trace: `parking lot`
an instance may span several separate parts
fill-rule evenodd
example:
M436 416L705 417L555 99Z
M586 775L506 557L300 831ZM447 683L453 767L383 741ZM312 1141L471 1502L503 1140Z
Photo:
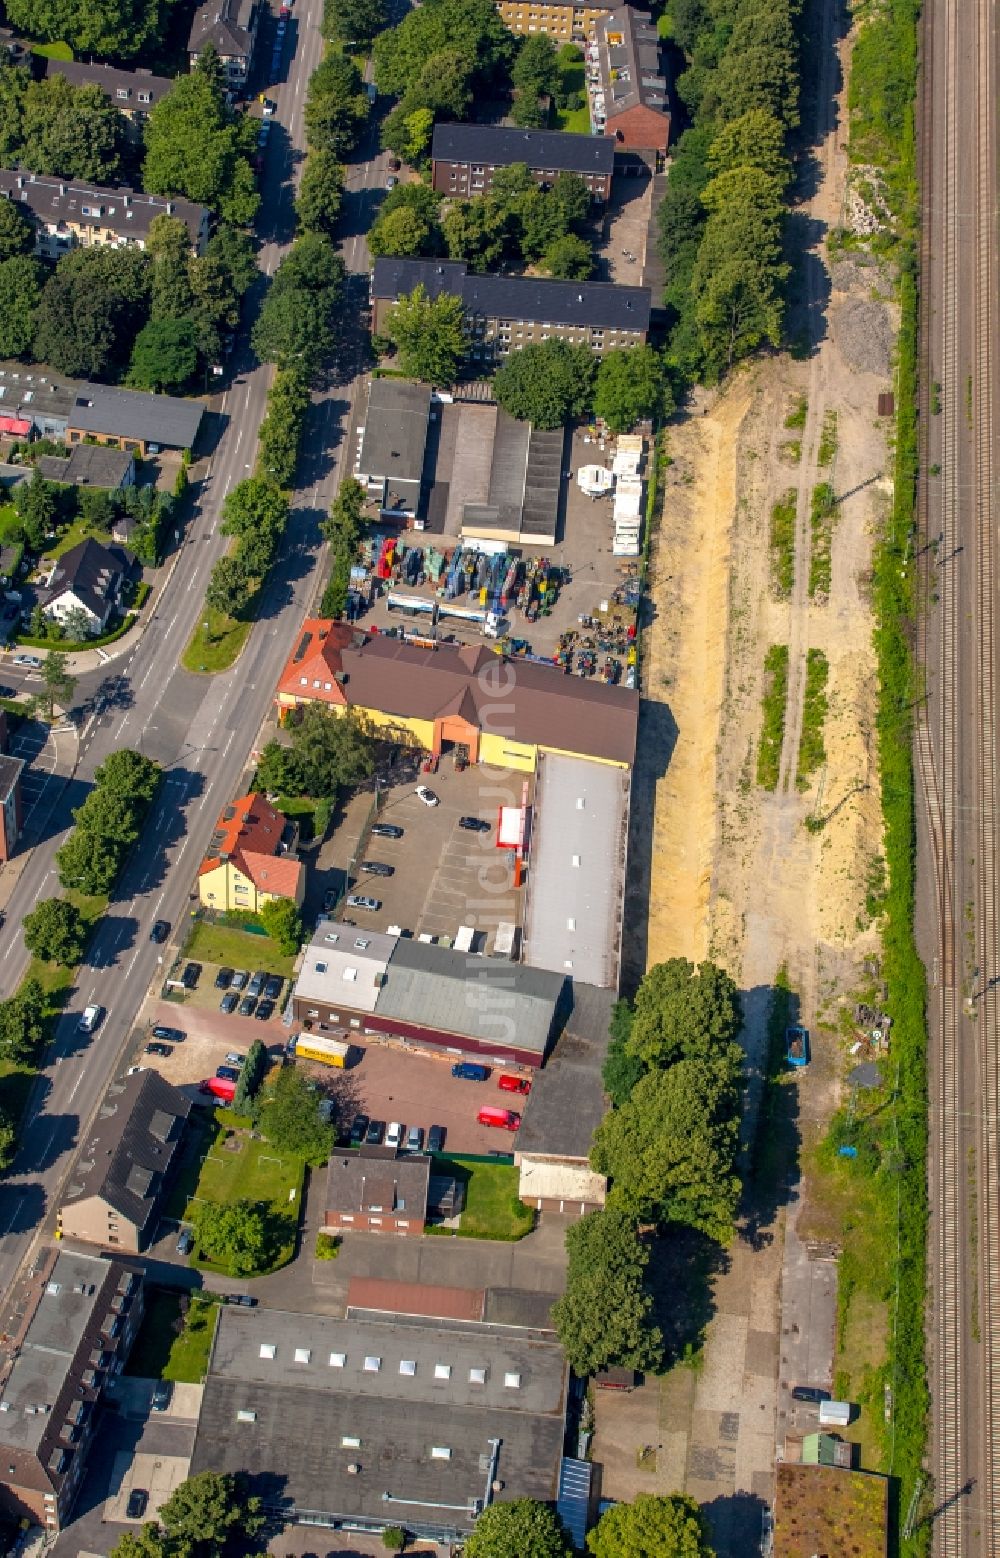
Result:
M405 764L403 776L385 792L378 820L404 828L402 839L369 836L362 858L392 865L392 877L371 876L353 867L360 835L370 813L371 795L354 796L334 832L319 853L317 891L340 893L346 883L348 891L380 901L376 911L344 906L342 913L352 922L383 931L393 924L413 934L454 938L460 926L467 925L485 934L489 944L499 922L520 923L520 891L513 887L511 858L495 848L497 815L500 805L520 805L526 776L473 766L457 772L452 760L445 757L434 775L415 771L415 765ZM460 816L476 816L490 823L490 832L466 831L459 826ZM419 781L440 798L438 806L426 806L415 793Z
M211 990L215 969L206 966L201 980L216 999L210 1004L178 1003L156 999L149 1001L143 1014L145 1024L136 1031L135 1041L128 1054L127 1063L155 1069L167 1080L191 1094L202 1080L212 1077L230 1051L245 1054L254 1039L260 1039L277 1058L288 1038L289 1029L283 1025L278 1015L266 1022L221 1013L218 1009L219 992ZM151 1055L144 1052L154 1024L181 1030L186 1036L182 1042L171 1044L171 1053L166 1056Z
M40 721L26 720L17 726L9 741L9 755L23 760L26 765L21 777L21 789L23 809L22 835L30 834L34 815L44 819L47 809L46 797L59 781L55 779L56 751L54 738L48 726Z

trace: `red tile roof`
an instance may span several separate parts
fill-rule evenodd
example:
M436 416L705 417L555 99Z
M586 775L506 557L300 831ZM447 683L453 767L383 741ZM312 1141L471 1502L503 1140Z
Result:
M296 858L278 853L286 819L258 792L252 792L226 807L218 820L209 849L199 868L199 876L214 871L224 860L229 860L262 891L284 897L295 897L303 867Z
M306 699L341 705L347 701L337 678L342 671L341 652L352 644L356 635L355 629L346 625L323 619L306 619L293 652L282 671L278 684L278 692Z

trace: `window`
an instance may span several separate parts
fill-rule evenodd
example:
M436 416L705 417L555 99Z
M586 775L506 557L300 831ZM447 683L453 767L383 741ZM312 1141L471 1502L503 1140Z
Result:
M361 1441L360 1437L352 1435L342 1435L341 1440L341 1447L346 1448L361 1448Z
M404 1359L400 1361L399 1368L400 1375L411 1377L415 1375L416 1371L416 1364L415 1360Z
M276 1348L275 1344L267 1343L262 1343L260 1346L259 1356L263 1359L274 1359L276 1355Z
M381 1226L382 1222L381 1216L371 1216L369 1219L370 1226Z
M255 1410L249 1409L238 1409L236 1416L237 1422L251 1423L256 1421L257 1415Z
M369 1355L364 1358L364 1372L380 1372L381 1360L379 1356Z
M469 1369L469 1383L485 1384L487 1376L487 1369L480 1367L474 1367Z
M435 1379L446 1380L450 1379L452 1370L451 1365L444 1363L435 1363L434 1375Z
M506 1388L520 1388L521 1377L518 1372L505 1372L504 1379L504 1384Z
M130 90L126 87L119 87L116 91L117 98L124 100L128 99L130 95Z
M311 1359L311 1349L302 1347L295 1348L294 1356L294 1360L298 1363L308 1364Z
M346 1354L342 1352L331 1352L329 1358L330 1367L343 1368L346 1363Z
M452 1451L450 1447L436 1446L432 1446L430 1454L432 1459L445 1460L451 1460Z

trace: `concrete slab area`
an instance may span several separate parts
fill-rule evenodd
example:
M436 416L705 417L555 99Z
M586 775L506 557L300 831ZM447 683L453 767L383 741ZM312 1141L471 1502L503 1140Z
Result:
M141 1452L133 1455L120 1450L115 1456L103 1518L109 1522L121 1522L137 1526L154 1519L159 1510L180 1483L186 1479L191 1457L156 1455ZM128 1498L134 1488L144 1489L148 1494L148 1503L143 1515L131 1521L126 1513Z

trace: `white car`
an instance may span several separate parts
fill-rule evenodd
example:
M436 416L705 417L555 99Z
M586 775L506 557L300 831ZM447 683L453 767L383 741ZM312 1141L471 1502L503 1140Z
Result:
M126 1075L129 1076L146 1071L148 1068L141 1065L134 1065L127 1069Z
M243 1066L246 1058L242 1053L234 1052L228 1052L225 1057L225 1064L238 1068Z
M390 1122L386 1132L385 1141L385 1146L399 1149L402 1143L404 1129L404 1125L399 1122Z
M35 655L24 653L19 653L13 657L12 664L18 667L30 669L40 669L43 664L43 660L39 657Z
M88 1034L94 1032L100 1021L102 1014L102 1008L96 1004L89 1004L85 1009L78 1022L78 1031Z
M439 798L434 791L423 785L416 786L416 794L425 805L433 807L439 805Z

